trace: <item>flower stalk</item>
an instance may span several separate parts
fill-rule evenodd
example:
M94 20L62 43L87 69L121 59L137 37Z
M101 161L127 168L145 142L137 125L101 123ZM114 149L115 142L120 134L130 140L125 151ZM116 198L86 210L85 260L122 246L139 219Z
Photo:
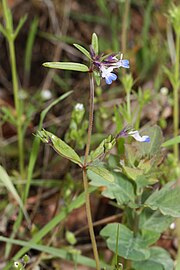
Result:
M91 138L93 123L94 102L94 82L92 73L89 74L90 84L90 94L89 113L89 124L88 131L87 142L86 147L84 160L83 175L83 179L85 195L86 208L86 212L88 224L89 232L92 244L93 251L96 264L96 269L99 270L100 270L99 256L98 253L96 241L94 232L92 218L90 202L90 198L88 188L88 182L86 166L87 166L87 159L89 154L90 148Z
M177 34L176 37L176 54L175 71L175 84L173 88L174 102L173 116L174 120L174 137L176 137L178 136L179 126L179 69L180 49L180 35ZM174 153L175 157L177 160L178 162L179 156L179 146L180 145L176 144L174 146Z

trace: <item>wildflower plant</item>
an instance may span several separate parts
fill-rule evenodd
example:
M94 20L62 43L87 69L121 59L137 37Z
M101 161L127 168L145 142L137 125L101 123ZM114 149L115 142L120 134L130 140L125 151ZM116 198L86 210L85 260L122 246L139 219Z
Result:
M115 70L122 67L126 69L130 67L129 60L123 59L122 53L106 55L99 54L98 41L97 35L93 33L91 46L89 51L77 44L74 45L78 49L86 56L89 61L89 66L80 63L64 62L49 62L42 64L46 67L83 72L88 73L90 85L89 112L89 118L88 123L84 129L80 126L84 123L85 109L81 103L76 104L72 113L70 128L68 132L65 136L66 142L59 138L54 134L42 128L42 122L47 112L54 105L51 105L43 111L41 122L35 138L36 145L39 147L39 139L50 146L62 157L67 159L78 166L82 172L88 226L95 260L91 265L99 270L105 267L107 270L112 269L129 269L142 270L150 268L169 270L173 270L173 261L167 251L159 247L153 246L160 237L162 232L169 228L170 225L176 217L180 217L180 196L179 198L180 187L175 186L173 181L161 187L160 182L162 174L159 168L161 164L163 156L162 146L168 145L168 142L163 144L163 137L161 129L157 126L149 127L145 129L135 130L132 126L123 127L114 134L110 134L104 139L100 143L94 150L90 149L94 109L94 91L95 85L94 80L99 85L101 81L105 81L107 85L113 83L117 78ZM112 267L99 260L99 254L94 231L91 212L90 197L90 193L103 185L102 195L107 198L114 200L114 205L117 209L121 209L122 219L106 225L100 232L101 237L105 240L108 248L114 253L116 257L114 266ZM36 247L36 243L39 241L65 217L67 213L80 206L84 201L80 197L69 203L68 208L63 209L53 220L33 237L31 243L32 247ZM133 83L132 75L126 75L121 81L125 88L126 92L127 111L129 122L131 122L130 99L130 94ZM87 134L85 152L81 157L68 143L73 139L75 143L79 138L79 136L84 136L87 128ZM122 137L124 141L124 150L119 154L110 154L111 150ZM28 246L26 245L15 255L15 259L19 259L28 250ZM21 261L16 261L15 267L18 269L24 269L16 267L24 267ZM76 253L77 264L82 256ZM55 248L48 247L48 252L54 252ZM63 249L63 258L67 257ZM75 127L75 133L73 133L73 127ZM77 133L82 129L83 133ZM1 236L0 240L5 240ZM74 240L70 244L75 243ZM5 270L9 269L9 265Z
M89 67L80 63L73 63L69 62L65 63L44 63L45 67L73 70L89 73L90 87L89 124L88 129L87 142L84 156L80 157L72 148L55 135L45 130L39 131L38 136L42 141L52 146L58 154L70 160L78 165L82 169L86 203L86 209L88 224L97 270L101 269L96 241L94 233L91 212L89 194L89 184L96 187L105 186L102 195L116 201L117 207L124 209L123 215L127 224L112 223L105 226L100 234L106 240L108 248L125 260L129 261L133 269L146 269L141 267L142 265L147 266L153 261L155 266L166 270L173 269L173 262L169 255L164 249L156 247L151 247L159 238L162 232L171 224L175 217L180 216L180 208L176 200L180 201L177 195L180 191L179 187L174 188L174 184L170 183L152 193L152 186L159 181L160 173L158 168L162 155L161 146L163 142L162 132L158 126L146 129L146 131L141 132L130 127L124 128L115 136L111 135L104 139L95 150L90 151L90 145L93 121L94 103L94 78L99 86L101 80L105 80L106 84L110 84L117 79L117 75L113 72L120 67L129 68L129 60L123 59L121 54L113 54L109 55L99 54L97 34L93 34L90 48L90 52L78 44L74 44L82 53L86 55L90 63ZM117 162L117 157L109 156L106 166L102 161L120 138L127 140L131 137L135 140L130 143L125 143L125 154L124 158ZM133 82L132 77L128 75L126 78L128 83L127 96L130 93ZM114 233L117 229L119 225L119 232L118 236ZM167 258L165 262L159 258ZM130 98L128 97L129 106L130 108ZM124 78L123 82L127 85Z
M59 258L86 265L97 269L142 270L146 269L173 270L173 261L170 255L165 249L154 245L164 231L173 229L174 219L180 217L180 189L174 181L168 182L164 175L166 174L175 181L178 174L174 169L178 169L172 155L163 163L165 157L163 147L174 146L174 155L178 160L178 145L179 141L178 130L178 117L179 107L178 102L179 76L180 8L173 5L169 13L169 18L174 30L176 43L176 59L173 72L165 70L174 89L174 138L165 142L161 130L158 126L140 128L141 113L144 106L152 98L149 90L145 91L140 89L135 95L132 88L134 83L132 73L124 74L119 78L125 91L125 102L115 109L115 123L117 127L115 134L110 134L94 149L90 150L94 110L94 95L95 83L101 90L101 86L106 83L106 87L112 84L117 85L117 72L119 68L130 69L130 63L128 59L124 59L121 52L108 54L100 53L97 34L93 34L89 51L77 43L73 45L87 57L88 64L69 62L47 62L43 64L45 67L66 70L71 70L88 74L90 86L89 110L89 120L85 119L86 111L83 104L77 103L72 112L69 129L65 135L65 142L52 133L42 128L44 119L48 111L61 100L67 97L71 92L66 93L52 103L42 111L37 133L34 139L30 156L28 169L26 174L24 158L24 137L26 124L22 116L24 112L21 107L18 79L16 68L15 49L14 42L26 19L26 15L21 19L16 29L13 29L11 12L7 5L6 0L2 0L4 13L5 25L0 24L0 31L7 39L10 51L15 108L17 113L14 118L9 112L10 121L16 126L19 146L19 169L22 179L28 177L24 192L21 193L23 204L26 204L40 145L40 140L53 148L57 154L75 164L81 169L83 178L84 192L72 201L70 195L74 186L63 188L65 205L57 215L39 231L34 233L30 242L14 239L22 221L23 215L20 211L10 238L0 236L0 240L10 245L14 244L23 246L3 270L7 270L11 268L23 270L29 262L29 256L23 256L30 248L45 252ZM83 205L85 199L88 225L95 261L82 255L74 247L77 240L73 233L66 231L65 237L67 242L71 245L71 250L67 248L58 249L43 244L42 238L49 233L75 209ZM99 253L93 227L90 202L90 194L102 186L101 191L102 195L110 200L120 213L121 217L115 222L108 224L100 231L100 235L106 242L108 248L114 253L113 266L108 265L99 260ZM44 89L40 99L47 100L52 98L51 91ZM131 109L131 97L133 93L138 103L136 113ZM10 181L7 175L1 173L1 177L8 187ZM124 146L111 154L111 149L120 143ZM77 151L86 148L83 156L79 155ZM5 257L9 259L10 249L7 248ZM8 113L8 108L3 108L4 112ZM178 270L180 263L178 262L175 268ZM129 125L124 127L125 122Z
M88 222L89 231L93 248L94 255L96 263L96 269L99 270L100 268L99 257L93 228L90 205L89 193L88 188L88 184L87 171L97 171L101 175L105 175L108 179L110 175L110 180L113 180L113 178L109 172L105 168L93 165L93 161L103 155L113 147L115 139L113 137L109 142L108 149L105 149L106 145L105 141L101 143L99 148L95 152L92 160L92 153L89 158L91 138L93 122L94 104L94 77L99 86L101 78L105 79L105 80L108 85L117 79L117 75L111 71L115 69L122 67L129 68L129 60L123 60L123 55L119 53L120 54L111 54L109 55L99 54L98 42L98 38L95 32L92 36L92 43L90 47L90 53L83 47L77 44L73 45L82 52L88 58L90 62L89 67L81 63L61 62L44 63L43 65L46 67L55 68L85 72L89 72L90 88L90 93L89 116L89 125L88 130L87 141L84 158L82 160L71 147L61 140L54 135L44 130L37 133L41 140L51 145L61 156L65 157L73 162L77 164L82 168L83 176L84 187L86 200L86 210Z

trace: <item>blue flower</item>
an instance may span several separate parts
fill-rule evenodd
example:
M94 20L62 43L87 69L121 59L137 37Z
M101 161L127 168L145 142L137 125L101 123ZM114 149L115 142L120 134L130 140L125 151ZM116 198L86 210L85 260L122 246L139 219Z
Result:
M119 60L117 63L118 68L119 67L127 68L131 67L129 65L129 60L125 59L123 60Z
M101 74L102 78L105 78L106 82L108 85L112 83L113 81L117 79L117 75L111 72L113 69L112 67L106 68L103 66L101 66L100 71L101 69Z
M121 67L125 68L129 68L129 60L125 59L121 59L123 58L123 54L116 54L118 55L113 54L105 56L103 54L99 55L96 55L91 45L90 47L90 53L92 61L92 71L95 70L99 71L101 77L104 78L107 84L110 84L117 79L117 75L111 72L113 71L113 70L117 68L117 69Z
M132 131L128 132L128 135L132 136L134 139L140 142L150 142L150 137L146 135L140 136L139 132L137 131Z
M105 81L106 79L106 84L110 84L117 79L117 75L113 73L110 73L107 77L106 75Z
M132 136L136 141L143 142L148 142L149 144L150 140L150 137L146 135L141 136L139 133L139 131L130 129L131 128L128 127L124 128L118 135L117 133L116 139L120 138L121 137L125 137Z

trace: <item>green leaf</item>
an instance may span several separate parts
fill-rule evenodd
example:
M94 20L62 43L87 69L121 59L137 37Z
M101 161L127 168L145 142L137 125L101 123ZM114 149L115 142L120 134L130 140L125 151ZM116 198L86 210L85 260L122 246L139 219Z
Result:
M11 180L9 176L5 170L1 165L0 168L0 180L9 192L10 192L17 202L22 210L26 219L28 223L29 226L31 223L30 219L26 210L23 205L23 203L18 193Z
M180 136L177 136L177 137L170 139L165 142L160 146L165 147L167 147L172 146L176 144L179 144L180 142Z
M100 86L101 77L99 72L95 70L94 69L93 73L97 86Z
M118 204L122 205L123 204L134 203L135 197L133 184L122 174L120 173L113 173L114 180L112 183L106 180L100 175L99 175L95 172L88 170L88 176L91 181L90 184L94 186L99 186L97 187L103 186L107 188L101 193L104 195L104 196L112 199L116 199Z
M80 51L90 60L91 60L91 58L90 54L85 48L78 44L72 44Z
M166 184L162 189L158 190L157 190L153 193L149 197L145 202L144 205L151 208L153 210L157 210L157 209L164 215L166 215L174 217L180 217L180 195L179 197L180 191L180 187L173 187L174 183L174 182L173 182Z
M40 142L40 141L38 137L35 137L33 142L30 156L29 160L28 169L27 179L26 186L24 194L24 201L26 202L27 197L28 197L29 190L31 183L34 168L38 155L39 148ZM68 91L68 92L62 95L56 99L51 103L42 111L40 115L40 119L38 127L38 130L41 130L42 128L43 122L47 114L51 108L64 99L69 96L72 92L73 91Z
M129 166L130 167L134 167L135 161L140 159L141 157L140 153L137 150L136 144L126 144L125 142L124 146L125 150L125 154L127 162L127 163Z
M150 127L146 129L143 133L149 136L150 138L150 143L136 143L137 146L142 156L146 156L148 155L153 156L159 153L160 152L160 148L163 140L162 132L160 127L155 125L154 127Z
M1 23L0 24L0 31L6 38L7 40L8 38L8 33L6 29L5 29Z
M28 242L26 241L25 243L29 243L29 246L27 245L22 248L16 253L12 259L15 261L16 260L20 258L31 248L31 244L35 244L37 243L50 232L59 224L64 221L69 214L75 209L79 208L80 207L84 204L85 200L85 195L83 191L78 197L73 200L65 207L61 208L60 212L52 219L42 228L36 233L34 234L33 238L29 241ZM5 266L4 270L12 269L11 268L11 262ZM89 188L89 193L91 193L96 190L94 189L96 188L93 187ZM10 239L7 240L11 241L15 241L16 240Z
M172 222L173 222L174 218L170 216L164 216L159 210L155 211L150 210L152 209L147 208L145 209L144 209L140 216L139 224L139 228L142 230L150 230L154 232L161 233L167 229Z
M105 180L112 183L113 181L114 183L114 177L106 168L98 166L88 166L87 168L89 173L89 171L90 171L101 177Z
M80 255L78 250L70 248L69 250L68 248L64 249L56 248L38 244L31 242L19 240L10 239L5 237L0 236L0 241L11 243L17 245L23 246L29 248L27 249L32 249L40 251L51 255L54 257L63 259L69 261L73 263L75 262L78 264L80 264L88 266L94 268L96 267L95 261L93 259ZM102 261L101 266L102 267L109 267L104 263Z
M43 63L43 66L50 68L60 69L65 70L70 70L84 72L88 72L89 70L89 69L86 65L78 63L70 62L45 62L47 63Z
M142 176L144 174L143 170L142 170L135 168L131 168L126 166L122 166L124 171L125 171L126 175L131 179L135 181L136 180L138 176Z
M93 50L94 50L96 55L98 55L99 51L98 42L98 38L96 34L97 33L93 33L92 38L92 44Z
M140 261L148 259L150 255L150 251L147 249L145 244L143 240L140 236L134 237L134 233L124 225L120 224L119 223L119 227L118 248L118 255L123 257L124 258L129 260ZM105 238L106 238L107 245L109 249L113 251L114 253L116 252L117 232L118 227L118 223L112 223L107 225L101 230L100 235Z
M116 142L116 141L112 135L109 135L108 137L104 139L96 149L90 152L90 154L88 158L88 162L92 162L99 158L104 154L110 150L112 149Z
M1 107L1 111L2 111L4 115L3 114L3 118L6 118L2 120L7 121L9 121L12 125L16 126L17 124L16 118L14 116L12 112L12 109L10 107L6 106L7 107L3 106Z
M56 99L51 103L50 104L50 105L45 108L41 113L40 118L40 122L38 128L39 130L42 129L42 126L44 119L51 108L57 104L61 101L63 100L71 94L72 94L73 91L69 91L65 93Z
M24 15L19 21L18 25L14 33L14 38L15 40L20 31L22 27L27 19L27 15Z
M31 23L30 28L29 30L28 28L28 36L27 38L25 51L24 62L25 75L26 77L24 78L29 78L30 70L31 70L32 58L33 48L36 35L38 28L38 23L39 21L37 17L34 17L34 18Z
M168 252L162 248L158 247L153 247L149 249L150 251L150 256L147 260L139 262L133 262L132 265L135 270L173 270L173 261L170 256Z
M83 165L80 158L76 152L67 144L62 140L53 134L45 130L43 130L37 132L37 136L45 143L46 143L50 144L57 153L63 157L68 159L77 164L81 167L83 166Z

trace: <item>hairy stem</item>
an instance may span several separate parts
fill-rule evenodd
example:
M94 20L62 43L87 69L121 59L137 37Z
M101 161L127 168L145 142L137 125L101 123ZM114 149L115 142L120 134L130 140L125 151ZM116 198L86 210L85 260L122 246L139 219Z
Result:
M126 0L124 4L125 5L124 10L124 12L122 24L122 28L121 43L121 49L123 53L126 52L127 37L128 21L128 17L130 5L130 0Z
M131 123L131 119L132 121L131 116L131 104L130 95L130 91L128 90L126 95L127 107L128 121L130 125Z
M178 136L179 122L179 87L179 69L180 47L180 35L177 34L176 37L176 55L175 72L175 83L173 91L174 97L174 107L173 111L174 127L174 137ZM175 157L177 160L178 162L179 156L179 146L180 145L176 144L174 146L174 153Z
M89 110L89 121L88 132L86 148L85 153L84 161L84 165L86 166L90 148L91 138L93 122L94 103L94 83L93 76L90 72L89 76L90 80L90 93Z
M90 72L89 77L90 75L90 94L89 113L89 124L88 131L87 142L86 147L84 160L83 177L84 189L85 193L86 211L87 218L88 222L88 226L91 240L93 249L94 256L96 264L96 269L99 270L100 270L99 256L98 253L96 241L94 232L92 218L90 202L90 198L88 188L88 182L86 166L87 166L87 161L89 153L91 140L92 128L93 124L93 120L94 102L94 85L93 76Z
M99 256L98 253L96 241L93 226L92 217L90 203L90 198L88 188L88 182L86 169L84 169L83 172L83 178L84 186L85 196L86 208L86 212L88 223L89 231L92 244L94 256L96 264L96 270L100 270Z
M177 32L176 37L176 54L175 71L175 83L173 91L174 97L174 107L173 111L174 127L174 137L178 136L179 122L179 83L180 79L179 74L179 69L180 51L180 36ZM179 270L180 268L180 219L179 217L176 221L176 230L178 241L178 251L176 261L176 268L174 269ZM179 157L179 146L180 145L176 144L174 146L174 155L177 161L177 165L178 165ZM177 185L179 185L179 181L177 181Z

